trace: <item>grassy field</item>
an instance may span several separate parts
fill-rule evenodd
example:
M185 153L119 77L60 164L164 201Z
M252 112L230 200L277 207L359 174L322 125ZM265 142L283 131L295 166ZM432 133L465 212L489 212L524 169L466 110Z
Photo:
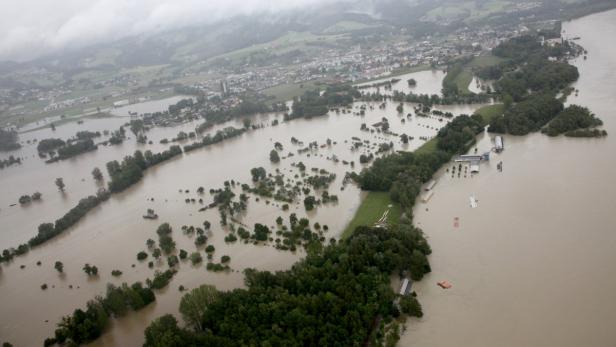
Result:
M274 102L284 102L292 99L296 96L300 96L306 91L319 89L324 87L321 83L322 81L315 80L303 83L295 83L283 84L262 90L262 92L266 95L275 97Z
M354 21L340 21L324 30L323 32L329 34L346 32L376 27L372 25Z
M442 5L427 12L423 19L430 22L453 21L457 21L461 20L467 23L471 23L489 16L502 13L515 3L511 1L491 0L482 2L474 1L461 1L445 3Z
M473 74L472 73L469 69L466 68L460 72L456 77L454 80L457 86L458 90L462 95L469 94L471 93L468 87L469 87L470 84L473 78Z
M475 114L477 114L481 115L485 122L485 123L489 123L493 117L501 115L504 111L505 109L504 104L493 104L495 105L490 105L484 106L475 111Z
M357 80L352 84L359 84L379 80L391 78L405 74L429 70L431 69L431 66L427 64L422 64L424 65L420 65L409 67L403 67L393 70L390 75L368 79Z
M475 57L468 63L464 65L462 70L453 80L456 84L459 92L463 95L471 93L468 87L472 81L473 77L473 70L484 67L496 65L504 59L489 54L485 55Z
M307 44L320 43L332 43L340 39L348 38L347 34L341 34L316 35L309 32L296 32L292 31L272 41L264 43L257 44L222 54L208 59L209 62L213 61L217 59L225 58L236 61L257 53L264 52L268 52L276 54L281 54L296 49L307 49Z
M504 59L493 55L491 54L487 54L489 55L482 55L474 58L467 66L473 68L478 68L496 65L501 62L505 60Z
M388 208L389 205L392 205L391 209L388 216L388 222L392 224L397 224L401 215L401 210L399 205L391 201L390 196L388 192L369 192L356 212L355 216L348 225L341 236L341 238L345 238L351 235L355 228L362 225L371 226L381 218L383 214Z
M420 147L416 150L414 152L418 154L423 154L433 152L437 150L437 138L435 137L426 142Z

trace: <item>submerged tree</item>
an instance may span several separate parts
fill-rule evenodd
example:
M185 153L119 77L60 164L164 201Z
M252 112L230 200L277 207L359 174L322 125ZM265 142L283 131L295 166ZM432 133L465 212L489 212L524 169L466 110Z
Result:
M270 153L270 160L272 163L276 163L280 162L280 158L276 150L272 150Z
M64 191L65 185L62 178L58 177L60 178L56 178L55 183L58 188L60 191Z
M101 171L98 167L95 167L92 172L92 174L93 178L97 181L102 181L103 177L103 175Z

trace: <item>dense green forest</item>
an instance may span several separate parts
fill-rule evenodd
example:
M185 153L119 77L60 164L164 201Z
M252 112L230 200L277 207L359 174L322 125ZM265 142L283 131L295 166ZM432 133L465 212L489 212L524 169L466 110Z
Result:
M567 41L553 46L541 44L536 36L522 36L505 42L494 48L492 52L495 56L507 59L506 62L500 64L495 67L488 68L494 76L502 75L501 79L496 82L495 88L503 97L510 96L515 101L521 101L529 92L556 93L578 79L579 75L577 68L567 63L564 57L576 55L578 48ZM485 70L479 74L486 74Z
M583 136L588 137L592 137L605 136L606 132L605 130L596 132L589 128L600 126L604 123L594 115L588 108L575 105L571 105L558 114L542 131L549 136L557 136L564 133L566 136L579 137Z
M531 132L538 131L555 117L563 110L563 106L562 102L556 99L553 94L532 94L519 103L513 105L505 111L503 116L493 118L490 124L489 131L499 133L509 133L515 135L525 135Z
M579 77L578 69L567 62L567 58L575 56L581 52L582 48L565 40L555 44L541 44L536 36L522 36L502 43L492 50L493 55L507 59L501 64L480 70L479 75L488 78L498 79L494 88L502 96L506 109L502 116L493 118L488 131L518 135L523 135L541 130L552 137L564 133L568 136L604 136L606 132L588 128L599 126L603 123L583 107L572 105L565 110L562 100L555 97Z
M188 327L182 329L172 316L164 316L154 321L145 331L145 346L227 345L270 346L298 345L315 346L355 346L365 344L372 330L375 319L381 316L386 322L401 314L392 302L396 295L390 286L390 274L408 270L412 278L419 280L430 270L426 257L431 251L421 231L411 225L408 219L392 230L359 227L350 238L309 253L304 260L297 263L289 270L272 273L267 271L245 270L246 289L237 289L227 292L219 292L214 289L200 288L185 295L179 309ZM420 314L416 311L410 314Z

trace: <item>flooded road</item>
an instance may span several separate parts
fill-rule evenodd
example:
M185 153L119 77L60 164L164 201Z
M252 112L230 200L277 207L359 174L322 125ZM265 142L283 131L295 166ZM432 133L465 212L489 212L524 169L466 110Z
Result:
M0 274L0 337L17 345L37 345L52 334L59 319L104 292L107 283L131 283L151 278L155 270L166 270L166 261L158 261L153 269L136 260L136 253L146 249L147 238L157 239L155 230L160 223L169 222L174 230L172 235L178 249L203 252L203 247L195 248L194 236L182 234L182 225L199 227L206 219L212 223L212 233L208 235L208 243L216 247L214 259L217 263L222 255L230 255L232 272L216 273L205 271L205 263L198 266L182 261L176 275L168 287L157 293L157 302L138 312L132 312L114 323L94 345L141 345L143 338L143 331L152 319L166 313L176 313L182 293L177 288L182 285L190 289L206 282L222 290L241 287L243 282L242 270L248 267L271 270L287 269L304 255L302 251L292 252L278 251L273 247L239 243L227 245L223 240L229 231L220 226L218 211L214 209L199 213L202 204L185 202L185 198L204 199L205 205L213 201L208 189L221 188L227 179L250 184L250 168L262 166L272 174L277 168L290 179L299 172L290 164L301 161L309 168L325 169L338 175L328 190L339 197L338 203L323 205L308 213L300 202L283 212L278 202L270 202L251 194L246 214L240 217L242 223L251 226L258 222L273 226L277 215L287 220L290 212L330 227L325 238L336 237L341 233L361 202L361 192L354 185L342 185L345 172L360 169L359 154L374 153L378 144L393 142L396 149L414 150L434 135L448 120L436 117L416 117L412 104L405 104L404 115L396 111L397 104L387 103L384 109L379 109L379 104L357 103L345 113L330 112L329 116L283 122L276 126L269 125L275 119L282 121L282 114L265 114L252 117L252 123L265 126L218 144L193 151L147 170L140 182L89 212L75 227L8 264L3 264ZM91 175L92 168L99 167L106 175L105 163L133 153L137 149L159 152L170 146L159 144L161 138L174 138L179 131L193 131L198 121L173 127L151 129L147 134L153 145L139 145L127 129L128 138L121 146L105 147L58 163L46 164L36 156L36 145L31 144L19 151L19 155L27 158L23 164L0 171L0 225L0 249L18 245L35 235L38 224L52 221L63 215L82 198L99 189ZM115 130L130 119L124 116L100 119L86 119L83 124L70 123L57 128L56 132L46 129L21 134L22 141L52 137L68 138L80 130ZM415 137L405 146L398 136L360 130L362 123L373 129L372 124L379 122L383 116L389 120L391 131ZM26 206L11 206L22 194L43 193L43 200ZM284 147L280 164L270 164L269 153L278 140ZM455 114L470 113L481 105L460 105L440 108ZM86 262L99 268L99 278L89 279L81 269ZM147 208L153 208L160 217L155 222L141 218ZM56 177L64 177L66 194L59 193L53 182ZM301 154L296 152L316 140L320 148ZM211 132L226 126L242 127L242 119L214 127ZM353 136L369 143L358 149L352 149ZM64 275L60 275L52 268L55 261L64 262ZM117 279L109 274L115 268L124 273ZM293 136L305 143L301 146L290 143ZM207 193L199 195L196 191L202 185ZM354 169L342 161L355 162ZM324 145L328 138L333 141L331 146ZM418 83L417 90L423 94L422 85ZM44 283L50 287L44 291L40 287ZM358 115L363 105L365 116ZM290 151L294 157L285 158ZM131 111L138 109L131 104Z
M421 319L409 319L400 346L613 346L616 340L616 299L616 234L613 229L616 224L616 185L612 182L616 174L616 113L616 47L606 44L605 37L616 37L616 10L563 23L564 37L581 36L579 43L589 51L588 60L578 59L575 63L582 75L574 87L579 89L579 97L571 96L567 102L586 106L603 119L609 137L600 139L550 138L541 134L518 137L505 136L505 152L493 155L489 164L482 164L480 173L471 178L454 178L444 169L440 171L434 196L428 204L418 203L415 209L415 221L426 233L433 250L430 260L433 272L414 285L426 315ZM486 134L478 143L479 151L488 150L494 145ZM447 279L454 286L448 290L440 289L435 282ZM470 208L469 196L477 197L478 208ZM496 164L503 161L503 173L497 172Z

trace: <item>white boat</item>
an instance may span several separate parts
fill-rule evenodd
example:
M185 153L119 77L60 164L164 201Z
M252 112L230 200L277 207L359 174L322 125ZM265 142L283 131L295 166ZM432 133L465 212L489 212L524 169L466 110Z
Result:
M430 191L423 195L422 200L423 203L427 203L433 196L434 195L434 191Z
M425 191L429 191L433 189L437 182L435 181L437 180L433 180L429 181L426 185L424 189Z
M504 149L503 138L500 136L496 136L495 139L495 151L498 153L502 152Z

